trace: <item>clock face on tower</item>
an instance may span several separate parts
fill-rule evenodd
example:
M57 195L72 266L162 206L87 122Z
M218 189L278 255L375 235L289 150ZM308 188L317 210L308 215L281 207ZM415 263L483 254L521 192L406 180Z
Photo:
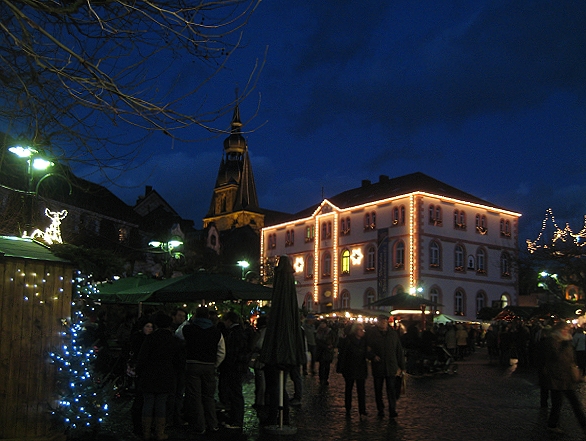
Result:
M324 296L328 298L331 297L331 293L332 295L331 291L327 290L329 291L325 291L324 293Z

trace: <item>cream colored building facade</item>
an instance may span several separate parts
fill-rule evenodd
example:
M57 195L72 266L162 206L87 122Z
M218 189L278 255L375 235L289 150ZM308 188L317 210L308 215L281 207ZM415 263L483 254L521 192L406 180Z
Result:
M368 304L401 291L433 300L442 305L437 308L442 313L474 319L481 307L502 306L517 303L517 275L515 263L518 252L518 213L492 204L420 173L391 179L382 175L378 182L363 181L362 186L324 200L317 206L300 213L287 222L263 227L261 238L261 260L263 276L269 278L279 255L288 255L294 264L299 304L314 312L347 309L364 309Z

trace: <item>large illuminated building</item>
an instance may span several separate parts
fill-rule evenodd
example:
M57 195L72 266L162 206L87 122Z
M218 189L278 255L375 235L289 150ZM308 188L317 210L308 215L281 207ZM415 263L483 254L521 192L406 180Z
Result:
M361 186L323 200L320 204L297 214L287 222L264 226L261 236L261 257L263 277L269 280L279 255L288 255L294 263L299 301L308 311L323 312L348 308L361 309L377 300L402 292L418 295L441 304L437 309L443 313L474 319L478 310L487 307L517 304L517 272L514 264L518 251L518 213L495 205L421 173L416 173L392 179L382 175L377 183L364 180Z

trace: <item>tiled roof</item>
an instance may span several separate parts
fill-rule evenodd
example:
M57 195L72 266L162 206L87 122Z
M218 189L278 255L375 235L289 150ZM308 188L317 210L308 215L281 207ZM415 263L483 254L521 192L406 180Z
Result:
M381 176L378 182L363 181L363 185L357 188L345 191L327 199L335 205L341 208L346 208L397 196L408 194L414 192L425 192L469 202L480 204L499 209L503 208L444 183L420 172L410 174L391 179L386 176Z
M0 256L5 257L11 257L44 261L63 262L68 262L67 260L54 256L48 247L31 239L6 236L0 236Z
M451 186L420 172L416 172L396 178L390 178L386 176L380 176L378 182L373 183L367 180L363 181L360 187L348 190L326 199L339 208L344 209L380 200L404 195L414 192L423 192L487 206L492 208L506 210L506 208L501 207ZM279 219L275 218L272 222L265 219L265 225L269 226L310 216L319 206L318 203L288 217L284 216Z

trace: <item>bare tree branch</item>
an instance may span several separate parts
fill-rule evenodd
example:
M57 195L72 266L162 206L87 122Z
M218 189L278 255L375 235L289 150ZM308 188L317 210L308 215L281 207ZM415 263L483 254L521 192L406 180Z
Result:
M139 156L144 137L157 131L176 138L180 130L195 125L211 132L219 132L212 124L220 116L232 110L234 105L248 96L254 87L263 63L255 65L236 99L218 108L208 108L204 89L217 74L226 68L231 55L243 44L243 30L261 0L164 0L158 1L106 0L3 0L0 4L0 83L3 92L0 97L0 125L5 132L24 134L33 142L44 146L60 159L121 167ZM119 140L128 125L137 128L138 137L129 145L129 139Z

